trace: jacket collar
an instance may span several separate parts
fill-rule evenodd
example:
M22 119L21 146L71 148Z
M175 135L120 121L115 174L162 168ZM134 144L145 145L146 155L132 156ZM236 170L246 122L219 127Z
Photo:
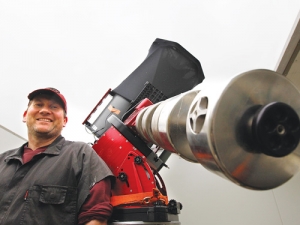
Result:
M62 148L65 141L65 138L60 135L60 136L57 137L48 147L44 152L45 154L54 155L59 155L60 152Z
M65 138L60 135L51 143L43 153L43 154L54 155L59 155L65 141ZM14 150L6 157L4 161L7 162L13 159L21 160L22 158L24 146L25 146L29 143L27 141L26 143L21 146L21 147Z

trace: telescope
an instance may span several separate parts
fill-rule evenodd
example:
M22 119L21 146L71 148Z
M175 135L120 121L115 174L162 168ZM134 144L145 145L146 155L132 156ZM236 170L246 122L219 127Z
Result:
M156 39L151 46L147 56L140 66L113 90L108 90L84 121L83 124L97 137L92 147L107 164L117 178L112 191L111 204L115 207L109 224L116 225L141 225L145 224L158 225L180 225L179 216L183 204L174 199L168 199L167 190L159 171L167 166L167 160L171 154L176 154L190 163L199 163L209 171L242 187L253 190L269 190L284 184L298 172L300 163L299 141L300 137L300 94L296 87L285 77L273 71L264 69L251 70L234 76L226 82L207 85L203 83L204 75L200 62L190 53L179 44L171 41Z

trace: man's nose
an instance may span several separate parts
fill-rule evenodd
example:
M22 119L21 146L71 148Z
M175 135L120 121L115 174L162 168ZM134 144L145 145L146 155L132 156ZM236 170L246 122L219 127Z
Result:
M47 114L51 112L50 107L44 106L40 109L40 113Z

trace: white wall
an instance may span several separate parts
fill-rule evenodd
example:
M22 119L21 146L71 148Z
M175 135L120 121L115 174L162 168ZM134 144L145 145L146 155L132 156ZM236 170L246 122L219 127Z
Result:
M228 0L178 1L174 0L158 1L115 1L111 0L95 1L34 1L30 1L0 1L0 97L1 109L0 124L21 136L26 137L26 128L22 121L22 116L27 104L26 96L32 90L42 87L55 87L65 94L69 105L69 122L63 133L68 139L90 142L94 139L85 132L82 122L109 87L114 88L142 62L146 56L149 48L156 37L178 42L201 61L207 82L214 83L245 71L259 68L274 69L300 8L299 0L246 0L242 1ZM171 169L162 171L162 175L166 183L170 197L182 202L184 207L180 219L183 225L213 224L248 225L298 225L300 220L298 208L300 201L298 192L300 184L299 174L285 185L272 191L250 191L237 186L205 170L201 165L189 163L173 155L167 163ZM21 145L12 138L6 138L1 131L1 150Z
M0 125L0 140L1 138L0 147L0 153L4 152L4 151L16 148L20 146L27 141L26 140L26 139L13 132L6 128Z

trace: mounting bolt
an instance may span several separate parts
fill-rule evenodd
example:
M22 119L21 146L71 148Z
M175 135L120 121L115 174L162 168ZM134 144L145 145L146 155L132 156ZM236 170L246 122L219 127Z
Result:
M136 156L134 159L134 163L139 165L143 163L142 157L140 156Z
M121 180L119 181L123 181L121 182L127 181L127 177L126 173L122 172L120 172L118 178Z

